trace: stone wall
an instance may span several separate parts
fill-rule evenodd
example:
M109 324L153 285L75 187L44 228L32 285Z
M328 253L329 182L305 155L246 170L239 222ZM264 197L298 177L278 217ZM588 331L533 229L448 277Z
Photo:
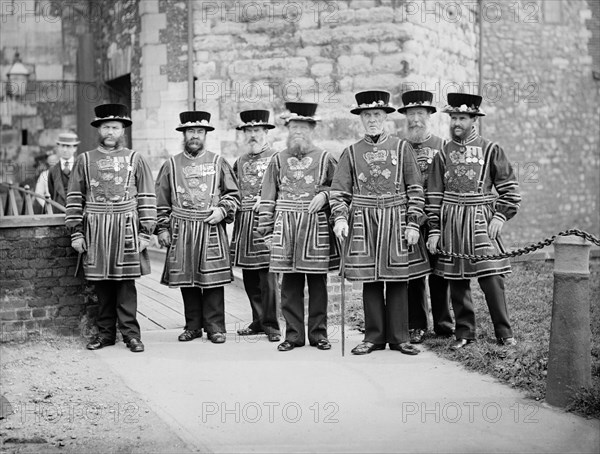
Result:
M284 110L285 101L300 100L319 103L318 114L324 119L317 131L319 144L337 155L362 134L357 117L349 113L356 91L383 87L393 93L393 101L398 104L402 90L415 88L436 89L444 95L451 82L477 81L477 40L478 22L474 2L412 2L397 0L359 1L353 0L330 2L301 1L297 2L194 1L194 75L197 79L195 90L197 109L211 111L217 130L209 135L209 148L222 152L228 159L235 159L242 135L234 129L239 121L238 111L254 108L268 108L278 117ZM395 132L403 129L403 117L398 113L389 116L388 131ZM281 127L269 133L278 148L285 139L285 129ZM457 20L449 9L453 5L459 5L465 17ZM444 118L439 115L434 120L436 131L445 130Z
M75 97L77 86L76 68L77 36L88 31L88 1L59 2L42 0L23 0L16 2L2 2L0 6L1 37L0 44L0 116L1 120L0 135L0 182L28 182L31 186L39 172L38 165L43 162L47 153L53 150L59 132L77 128ZM18 95L10 97L6 93L7 76L17 52L30 73L28 84L18 84Z
M145 154L154 172L157 173L163 162L171 155L181 151L181 134L174 129L179 123L179 113L188 109L188 65L187 48L188 34L187 19L190 2L171 0L147 0L138 3L138 11L141 24L137 42L140 49L139 72L132 75L132 83L139 87L139 98L133 103L132 118L133 122L132 131L134 149Z
M70 246L70 237L64 226L64 215L47 215L45 216L19 216L11 218L3 218L0 228L0 341L22 340L31 335L38 335L49 332L75 336L79 336L87 326L88 320L95 318L95 298L90 290L86 288L85 281L81 276L74 277L78 255Z
M514 162L523 195L522 211L507 226L505 234L513 248L536 241L568 228L578 227L596 235L600 234L600 129L599 125L600 103L599 81L593 78L594 65L598 69L598 12L597 1L594 12L590 8L591 2L566 0L547 2L490 2L489 14L483 22L483 74L485 111L488 115L483 121L483 135L500 143ZM592 45L594 35L597 43Z

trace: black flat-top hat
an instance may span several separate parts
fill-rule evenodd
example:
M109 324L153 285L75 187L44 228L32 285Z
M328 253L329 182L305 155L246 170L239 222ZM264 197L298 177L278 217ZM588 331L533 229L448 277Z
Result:
M215 129L210 123L211 114L209 112L201 111L186 111L180 113L180 125L175 129L178 131L184 131L189 128L196 128L200 127L205 129L207 132Z
M404 114L406 113L407 109L412 108L419 107L427 109L430 113L434 113L437 111L436 107L432 105L433 97L433 93L427 91L421 90L413 90L402 93L402 98L403 106L398 109L398 112Z
M95 119L90 123L94 127L99 127L103 122L110 121L118 121L122 122L124 127L129 127L132 123L127 106L120 104L105 104L94 107L95 115Z
M484 112L479 109L482 101L482 96L464 93L448 93L448 105L443 110L443 112L448 114L459 113L463 113L475 116L485 116Z
M318 104L314 103L304 102L286 102L285 105L289 112L281 114L280 118L284 119L286 125L291 121L305 121L311 123L315 123L321 120L319 117L315 116L315 114Z
M240 117L242 122L243 123L236 127L237 130L242 130L247 127L264 127L267 129L272 129L276 127L274 125L269 123L270 112L267 110L248 110L240 112Z
M367 91L363 91L355 94L356 104L350 111L352 114L359 115L363 110L379 109L383 110L387 113L391 113L396 111L396 108L389 104L390 98L391 96L389 92L382 90L369 90Z

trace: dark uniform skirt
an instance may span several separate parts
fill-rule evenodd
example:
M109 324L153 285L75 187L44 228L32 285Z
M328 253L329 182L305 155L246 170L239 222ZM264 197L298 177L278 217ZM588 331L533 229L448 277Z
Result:
M326 273L333 270L338 269L340 259L335 237L329 225L329 214L327 210L322 210L316 213L308 213L309 202L288 200L279 200L276 205L274 229L272 243L270 271L275 272Z
M493 204L496 198L494 195L488 195L473 193L461 193L445 192L440 215L441 231L440 248L445 251L473 255L494 255L507 252L499 236L495 239L491 239L488 234L489 223L494 214ZM448 279L464 279L484 277L490 275L505 274L510 272L510 264L509 259L489 260L475 262L467 259L461 259L440 255L435 267L435 274L440 275Z
M409 247L406 242L405 233L407 222L406 216L407 204L406 196L401 195L379 196L372 196L354 195L350 209L349 224L350 228L349 237L346 244L344 274L347 279L361 281L404 281L425 276L431 272L424 240L421 237L416 245Z
M189 287L193 286L205 288L222 286L232 281L232 274L229 248L226 231L223 223L213 224L204 223L204 220L211 214L211 210L190 210L174 207L171 216L171 225L172 239L167 255L161 283L173 287Z
M231 258L233 266L238 266L244 269L255 269L268 268L270 261L270 250L266 245L262 237L257 234L256 230L258 226L258 215L254 212L253 208L256 201L252 200L243 200L241 209L236 213L236 217L231 245Z
M134 199L122 202L114 203L104 203L88 202L85 206L85 239L88 249L83 258L83 267L86 280L122 280L133 279L149 273L149 260L145 249L140 255L138 241L138 220L137 203Z

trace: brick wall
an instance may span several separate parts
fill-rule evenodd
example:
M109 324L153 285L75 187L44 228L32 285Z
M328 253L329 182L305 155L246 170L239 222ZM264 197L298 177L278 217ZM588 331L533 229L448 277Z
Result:
M31 335L39 335L48 332L78 336L89 327L89 320L95 317L95 298L82 277L74 277L77 259L77 254L70 246L70 238L64 226L64 215L49 215L45 216L20 216L8 226L9 218L3 218L0 227L0 341L24 339Z

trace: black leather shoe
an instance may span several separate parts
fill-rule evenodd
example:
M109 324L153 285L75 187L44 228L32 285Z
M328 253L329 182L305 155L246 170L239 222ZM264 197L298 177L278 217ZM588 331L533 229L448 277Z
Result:
M423 337L425 333L425 331L421 329L415 329L410 331L410 343L413 344L419 344L423 343Z
M331 349L331 345L328 339L320 339L316 345L317 349L322 350L329 350Z
M194 339L202 337L202 331L201 329L195 330L189 330L185 329L183 333L178 336L178 340L182 342L185 342L190 341Z
M136 338L132 338L126 344L130 351L135 352L144 352L145 348L144 349L144 345L140 340Z
M216 333L209 333L207 336L209 340L213 343L217 344L221 344L226 342L226 338L225 334L218 332L214 332Z
M286 340L286 341L283 342L277 347L278 351L288 351L292 350L297 346Z
M464 347L469 344L474 342L474 340L470 339L458 339L452 343L449 348L450 350L454 350L455 351L460 349Z
M389 344L389 346L390 350L399 351L404 354L411 355L418 355L420 352L420 350L409 343L400 343L398 344Z
M496 342L500 345L512 347L517 345L517 342L515 338L513 337L510 337L506 338L499 338Z
M281 335L277 333L270 333L269 335L268 333L268 338L269 342L279 342L281 339Z
M250 328L250 327L246 327L248 328L245 328L237 330L237 334L241 336L248 336L253 335L264 334L264 331L256 331Z
M110 346L115 345L115 341L113 339L112 341L104 338L98 337L96 337L91 340L86 346L87 349L92 350L97 350L107 346Z
M369 342L362 342L357 346L353 349L351 351L352 354L359 355L369 354L373 351L378 350L384 350L385 348L385 344L376 344Z

